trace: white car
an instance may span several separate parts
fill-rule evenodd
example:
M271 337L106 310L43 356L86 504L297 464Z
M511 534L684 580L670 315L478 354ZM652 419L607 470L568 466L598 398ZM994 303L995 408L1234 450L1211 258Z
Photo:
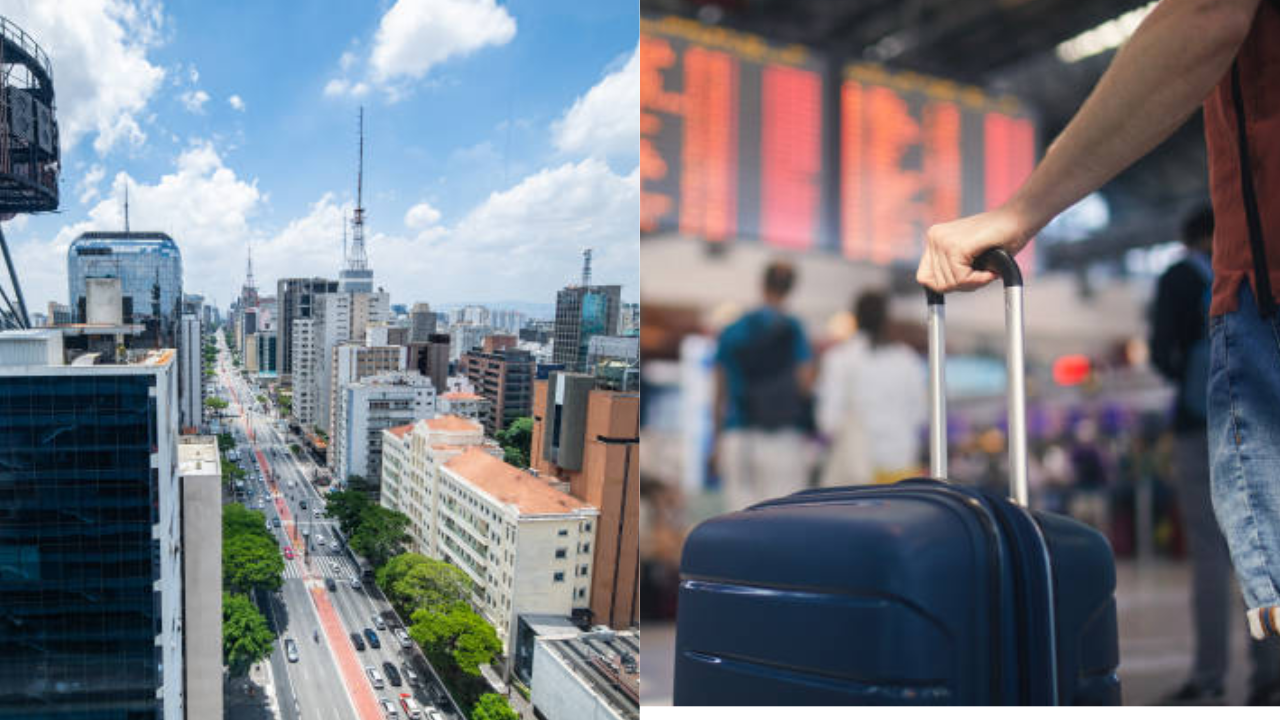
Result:
M367 674L370 679L372 684L375 689L382 689L386 686L384 680L380 672L372 664L364 667Z
M395 636L400 644L402 648L410 648L412 645L412 640L406 631L402 628L397 628L394 632Z
M387 699L383 698L378 701L383 712L384 718L391 720L399 720L399 713L395 704Z
M322 535L317 535L315 539L318 545L323 546L326 544L326 538Z

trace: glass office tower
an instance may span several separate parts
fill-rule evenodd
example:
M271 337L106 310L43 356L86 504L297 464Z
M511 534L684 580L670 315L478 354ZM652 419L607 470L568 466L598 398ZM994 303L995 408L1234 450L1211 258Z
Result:
M182 658L180 518L175 467L174 367L171 350L128 364L72 366L36 365L21 350L34 344L0 333L0 717L30 720L152 720L182 717Z
M168 234L153 232L87 232L76 238L68 249L68 275L70 304L76 322L84 322L85 279L90 278L120 278L124 303L124 322L147 326L140 346L176 348L182 301L182 262L178 246Z

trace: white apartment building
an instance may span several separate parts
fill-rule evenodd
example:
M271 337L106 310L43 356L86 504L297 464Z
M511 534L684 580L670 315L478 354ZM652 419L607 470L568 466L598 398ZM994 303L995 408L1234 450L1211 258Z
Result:
M599 511L540 478L507 464L484 446L480 424L448 416L416 424L410 431L399 428L384 432L383 504L411 517L414 550L431 557L446 560L463 570L474 581L473 605L494 625L506 648L513 645L516 619L526 613L571 616L576 609L588 609L595 534Z
M321 426L334 438L337 433L339 397L344 387L348 384L373 375L390 372L397 372L406 370L408 349L402 346L381 346L373 347L352 343L344 343L331 348L330 375L328 385L330 394L328 405L331 410L329 416L320 418L326 422Z
M453 325L450 329L451 340L450 347L450 361L457 361L463 353L474 348L480 348L485 337L492 334L492 329L486 325L463 323Z
M384 291L370 293L327 293L316 297L315 308L316 332L316 381L319 386L317 394L317 419L316 424L327 431L331 431L332 410L336 387L331 382L333 375L333 348L347 342L363 343L367 327L372 323L385 323L390 321L390 295Z
M330 442L330 465L335 468L336 477L344 480L352 474L373 480L381 477L383 430L435 417L436 411L436 394L430 379L416 373L391 372L378 374L341 386L336 414L336 427Z
M302 426L309 429L317 425L318 411L318 396L319 386L316 376L317 368L316 357L317 349L315 327L315 320L298 318L292 322L292 340L293 374L292 379L293 395L292 399L293 414Z
M491 403L485 398L473 392L451 391L439 396L437 404L440 413L452 415L479 422L482 418L484 413Z

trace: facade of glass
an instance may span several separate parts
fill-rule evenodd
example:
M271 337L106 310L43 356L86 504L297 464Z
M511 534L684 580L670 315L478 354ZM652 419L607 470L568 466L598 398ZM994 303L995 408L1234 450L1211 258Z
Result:
M82 368L50 368L50 375L21 368L14 374L0 369L0 717L30 720L152 720L181 715L181 583L177 576L181 563L171 447L176 419L169 405L174 392L172 368L115 372L99 366Z
M183 295L181 254L175 241L164 233L146 232L87 232L73 240L68 251L68 277L70 306L76 322L84 322L85 279L90 278L120 278L125 306L124 322L146 325L142 346L176 348Z
M620 296L621 285L603 286L573 286L560 290L557 295L553 348L553 361L579 372L586 370L586 359L590 338L599 335L613 336L618 334L621 301Z

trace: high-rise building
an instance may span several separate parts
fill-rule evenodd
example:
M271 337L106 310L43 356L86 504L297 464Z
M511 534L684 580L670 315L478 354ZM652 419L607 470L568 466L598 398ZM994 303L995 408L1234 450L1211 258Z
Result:
M557 293L553 346L553 361L575 371L581 372L585 370L585 364L590 338L599 335L618 335L621 285L599 286L581 285L567 287Z
M429 334L425 342L410 342L408 346L409 354L407 367L431 378L438 392L448 387L449 368L451 359L451 336L447 334Z
M176 348L182 300L183 270L180 249L169 235L157 232L85 232L73 240L68 250L68 297L75 322L84 322L87 315L85 308L86 280L93 278L116 278L120 280L125 323L144 325L145 331L141 343L154 348Z
M472 392L450 391L438 396L438 411L442 414L452 415L482 423L484 418L489 414L491 404L488 400Z
M60 330L0 332L0 415L6 427L0 438L0 495L5 509L0 524L0 557L4 557L0 604L0 716L29 718L185 718L184 702L200 691L186 686L186 662L198 662L185 631L195 623L204 628L209 619L186 615L195 605L184 605L183 502L177 455L178 383L174 349L131 351L121 364L96 353L67 358ZM215 594L220 585L220 571L206 585Z
M338 281L317 278L287 278L279 280L277 286L278 310L277 332L278 336L276 365L277 372L282 379L292 380L293 368L293 324L296 320L312 318L316 295L338 292Z
M57 326L70 324L75 321L71 306L49 301L48 306L49 326Z
M340 480L356 475L376 484L381 478L382 446L382 431L391 427L399 426L434 417L436 413L436 393L430 379L416 373L400 372L384 372L341 385L335 412L335 430L331 437L328 463Z
M481 350L485 353L494 353L516 348L519 339L514 335L496 334L486 336L482 341Z
M431 311L429 303L415 303L409 313L410 321L410 328L409 343L420 343L428 341L429 336L436 333L436 314Z
M306 319L298 318L292 322L291 329L293 349L291 353L294 370L292 378L292 413L302 427L310 429L318 425L320 385L318 379L319 365L317 355L316 321L310 318Z
M179 439L178 458L183 508L182 513L183 537L198 539L183 545L184 610L183 637L185 644L185 694L186 718L223 718L223 695L221 683L209 681L222 675L222 554L221 466L216 438L209 436L187 436Z
M381 346L371 347L350 343L335 346L331 351L330 378L326 385L330 394L327 403L322 403L322 413L327 412L329 416L321 415L322 427L333 439L337 432L337 413L339 397L345 385L378 374L405 370L406 365L407 349L399 346Z
M516 618L526 613L579 615L588 607L598 510L538 477L507 464L481 445L480 427L471 422L449 416L384 431L384 484L388 487L381 504L410 516L416 552L450 562L473 580L473 604L497 630L505 648L513 648Z
M491 435L506 428L510 422L517 418L530 415L532 407L532 394L535 363L529 352L518 350L507 350L490 354L475 352L470 352L463 355L460 361L460 372L466 376L474 386L476 393L490 401L491 409L483 419L486 432Z
M457 361L463 353L481 348L485 337L493 331L487 326L468 323L456 323L450 327L451 345L451 360Z
M306 378L314 387L301 388L301 380L294 378L295 395L301 393L314 399L315 414L308 426L317 425L327 433L330 428L331 402L334 389L330 382L332 371L333 348L342 343L363 342L370 324L385 323L389 318L389 296L384 290L374 293L333 293L316 296L311 339L315 351L308 354L315 367L303 369L298 366L299 360L295 358L295 374Z
M534 422L530 453L531 466L542 475L568 481L572 495L598 508L601 514L595 553L595 570L591 592L592 622L620 629L638 624L639 394L596 389L596 379L588 375L554 372L547 381L535 381L533 416Z
M638 335L641 325L640 303L623 303L621 308L619 334L625 336L633 336Z
M262 377L277 377L278 369L275 363L278 356L278 334L276 330L260 330L254 337L256 348L256 367L251 368L251 372L255 372Z
M203 387L202 338L200 321L196 314L184 314L181 319L181 325L179 336L179 425L183 433L192 433L198 431L203 419Z

